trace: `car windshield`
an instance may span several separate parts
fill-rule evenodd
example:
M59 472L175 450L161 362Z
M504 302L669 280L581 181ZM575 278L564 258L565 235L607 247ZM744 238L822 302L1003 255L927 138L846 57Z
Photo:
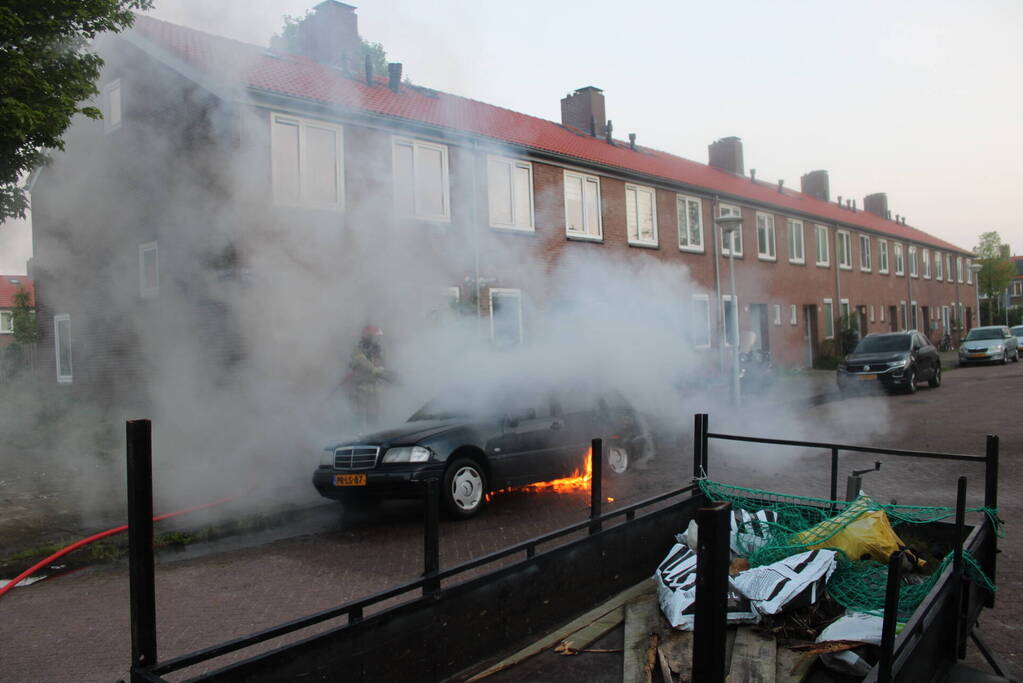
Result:
M969 333L964 341L982 340L1001 339L1003 335L1001 328L975 328L969 332Z
M858 344L854 351L855 354L872 353L897 352L909 351L910 346L910 335L901 334L894 335L867 336Z
M1023 325L1019 325L1021 326L1016 326L1012 328L1012 333L1016 336L1018 337L1023 336Z

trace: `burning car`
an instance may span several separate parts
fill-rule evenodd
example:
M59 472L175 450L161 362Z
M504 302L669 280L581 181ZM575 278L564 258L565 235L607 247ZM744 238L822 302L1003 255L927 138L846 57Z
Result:
M634 460L650 453L651 441L636 411L618 393L587 394L515 391L493 394L461 393L428 402L404 423L325 448L312 482L322 496L351 504L367 503L387 497L419 497L424 491L424 482L434 477L440 481L442 509L455 518L470 518L480 511L490 493L509 488L570 478L587 481L591 438L603 438L605 468L614 475L626 472Z

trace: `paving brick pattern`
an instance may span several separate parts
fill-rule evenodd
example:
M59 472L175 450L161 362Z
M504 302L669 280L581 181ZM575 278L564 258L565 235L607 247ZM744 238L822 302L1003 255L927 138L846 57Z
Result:
M157 565L158 641L162 660L365 596L401 581L415 579L421 569L422 530L420 510L415 503L387 503L361 518L338 519L335 529L278 541L266 545L182 560L166 556ZM981 453L986 432L1002 436L1002 516L1009 524L1000 561L998 607L985 614L983 628L996 650L1015 667L1018 656L1018 612L1023 575L1019 568L1020 542L1014 526L1021 517L1016 489L1023 476L1018 460L1023 431L1007 396L1023 377L1023 363L1009 367L973 368L946 373L945 386L935 391L922 387L916 396L866 397L839 401L826 399L802 410L815 423L811 431L821 439L848 432L864 419L887 419L889 435L869 442L897 447ZM123 563L88 569L62 578L15 590L0 601L0 681L110 681L126 677L130 648L126 567ZM502 495L482 516L467 522L442 523L442 565L446 567L586 518L589 495L521 494ZM819 453L764 457L736 447L712 443L711 473L715 478L809 495L826 495L828 485L827 460ZM959 463L907 462L885 457L881 475L868 475L864 488L880 499L899 498L899 503L954 503L956 475L968 474L972 502L980 499L983 479L980 469ZM691 468L688 454L662 452L654 469L608 482L607 494L616 498L612 508L683 484ZM712 429L750 430L740 414L731 426L724 417L712 416ZM842 473L874 457L843 457ZM770 418L755 431L770 432Z

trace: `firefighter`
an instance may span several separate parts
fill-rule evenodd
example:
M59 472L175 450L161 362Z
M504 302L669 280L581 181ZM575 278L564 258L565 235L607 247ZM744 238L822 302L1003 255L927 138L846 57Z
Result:
M393 375L384 367L381 346L382 329L372 325L367 325L363 330L359 341L350 357L348 366L349 375L346 379L350 389L350 393L355 410L363 429L376 426L379 421L381 408L380 401L380 391L382 382L393 382Z

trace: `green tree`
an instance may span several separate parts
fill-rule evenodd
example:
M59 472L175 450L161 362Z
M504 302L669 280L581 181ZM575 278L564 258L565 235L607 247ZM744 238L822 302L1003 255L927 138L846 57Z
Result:
M153 0L5 0L0 6L0 162L0 219L24 216L29 203L25 190L19 183L25 175L46 162L48 149L64 149L63 135L77 112L94 119L101 118L99 109L81 105L99 92L95 85L104 61L90 49L90 41L102 32L123 30L134 22L133 10L149 9Z
M981 294L988 297L989 319L994 320L994 307L999 297L1009 285L1016 273L1015 266L1009 255L1009 246L1003 243L999 235L996 231L982 233L978 246L973 249L977 256L977 261L982 267L978 274L977 282Z
M282 52L295 53L300 53L298 42L300 24L310 17L314 10L308 10L304 16L300 17L285 15L283 19L285 23L280 32L271 38L271 47ZM360 37L361 45L360 65L369 55L374 75L384 77L388 76L387 60L385 49L381 43L372 43Z
M14 309L12 313L12 322L15 341L19 344L27 345L34 344L38 338L38 329L36 323L36 318L30 295L24 288L20 288L14 295Z

